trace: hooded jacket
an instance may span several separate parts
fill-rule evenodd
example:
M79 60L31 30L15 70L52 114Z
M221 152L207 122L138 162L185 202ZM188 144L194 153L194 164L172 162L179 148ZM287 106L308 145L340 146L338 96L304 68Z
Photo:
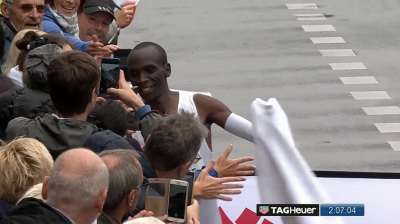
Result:
M1 220L0 218L0 224L74 224L71 220L59 211L38 199L28 198L21 201L19 205L5 214Z
M46 44L33 49L28 55L28 59L26 63L26 69L27 73L26 78L26 87L15 86L0 95L0 138L4 138L4 131L7 127L9 122L13 119L19 117L24 117L32 119L38 116L43 116L47 113L54 113L55 109L48 93L47 72L47 67L52 60L63 53L63 49L57 45L53 44Z
M11 140L19 136L23 136L36 139L43 143L48 149L54 160L62 153L67 150L72 148L83 147L88 138L94 133L100 131L96 126L85 121L83 121L65 118L60 118L53 114L47 114L42 117L37 117L33 119L29 119L24 117L19 117L12 120L7 126L5 140Z

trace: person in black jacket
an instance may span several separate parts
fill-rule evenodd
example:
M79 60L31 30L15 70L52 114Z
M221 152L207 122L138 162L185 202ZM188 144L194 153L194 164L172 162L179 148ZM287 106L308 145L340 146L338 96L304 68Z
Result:
M109 130L124 138L137 150L142 151L141 146L137 140L127 136L127 130L128 125L127 118L127 112L125 108L121 104L116 101L111 101L103 105L96 105L93 111L89 115L87 121L91 123L104 130Z
M14 86L14 85L10 78L3 74L0 74L0 94L8 90L9 89ZM5 54L5 33L1 22L0 24L0 64L2 64L4 59L3 57Z
M7 127L9 122L16 117L34 118L38 116L43 116L47 113L51 113L56 112L48 93L47 76L47 66L53 59L61 55L64 51L62 47L67 41L60 36L47 34L40 38L35 32L28 32L24 37L24 38L17 42L17 46L21 49L28 49L27 60L23 62L24 69L20 69L26 74L24 82L26 87L15 86L0 95L0 138L4 138L4 131ZM21 54L26 51L21 51Z

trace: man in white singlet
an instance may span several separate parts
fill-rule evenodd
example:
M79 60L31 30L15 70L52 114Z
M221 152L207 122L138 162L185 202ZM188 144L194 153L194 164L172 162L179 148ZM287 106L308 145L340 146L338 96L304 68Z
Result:
M247 140L252 141L252 124L247 120L231 112L229 108L221 102L213 97L186 91L170 91L168 84L167 79L171 74L171 66L168 62L165 50L157 44L150 42L144 42L137 45L130 53L128 59L128 72L132 85L138 87L138 92L146 104L150 106L152 110L156 110L162 115L166 115L179 112L182 110L196 115L210 131L201 148L200 153L205 164L207 164L212 160L211 129L211 125L215 123L229 132ZM243 165L244 172L240 175L253 175L255 167L251 165ZM246 161L252 161L251 157Z

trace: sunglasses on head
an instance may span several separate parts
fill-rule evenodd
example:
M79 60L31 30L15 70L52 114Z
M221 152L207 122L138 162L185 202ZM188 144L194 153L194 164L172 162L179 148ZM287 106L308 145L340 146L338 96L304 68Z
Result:
M19 6L21 10L25 13L32 11L35 7L36 9L39 13L44 13L46 9L46 6L44 5L40 5L24 4L20 4L20 5L9 2L6 3L13 4Z

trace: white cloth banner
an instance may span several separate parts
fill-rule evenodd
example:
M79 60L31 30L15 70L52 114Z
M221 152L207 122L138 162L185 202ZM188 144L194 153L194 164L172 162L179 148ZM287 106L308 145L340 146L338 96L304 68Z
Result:
M253 132L256 148L256 163L258 179L259 192L261 199L261 204L314 204L329 203L330 200L326 191L320 184L305 160L295 146L287 116L276 99L272 98L266 102L260 99L253 101L251 109L252 113ZM335 217L320 217L296 216L294 217L282 217L283 224L342 224L341 218Z

